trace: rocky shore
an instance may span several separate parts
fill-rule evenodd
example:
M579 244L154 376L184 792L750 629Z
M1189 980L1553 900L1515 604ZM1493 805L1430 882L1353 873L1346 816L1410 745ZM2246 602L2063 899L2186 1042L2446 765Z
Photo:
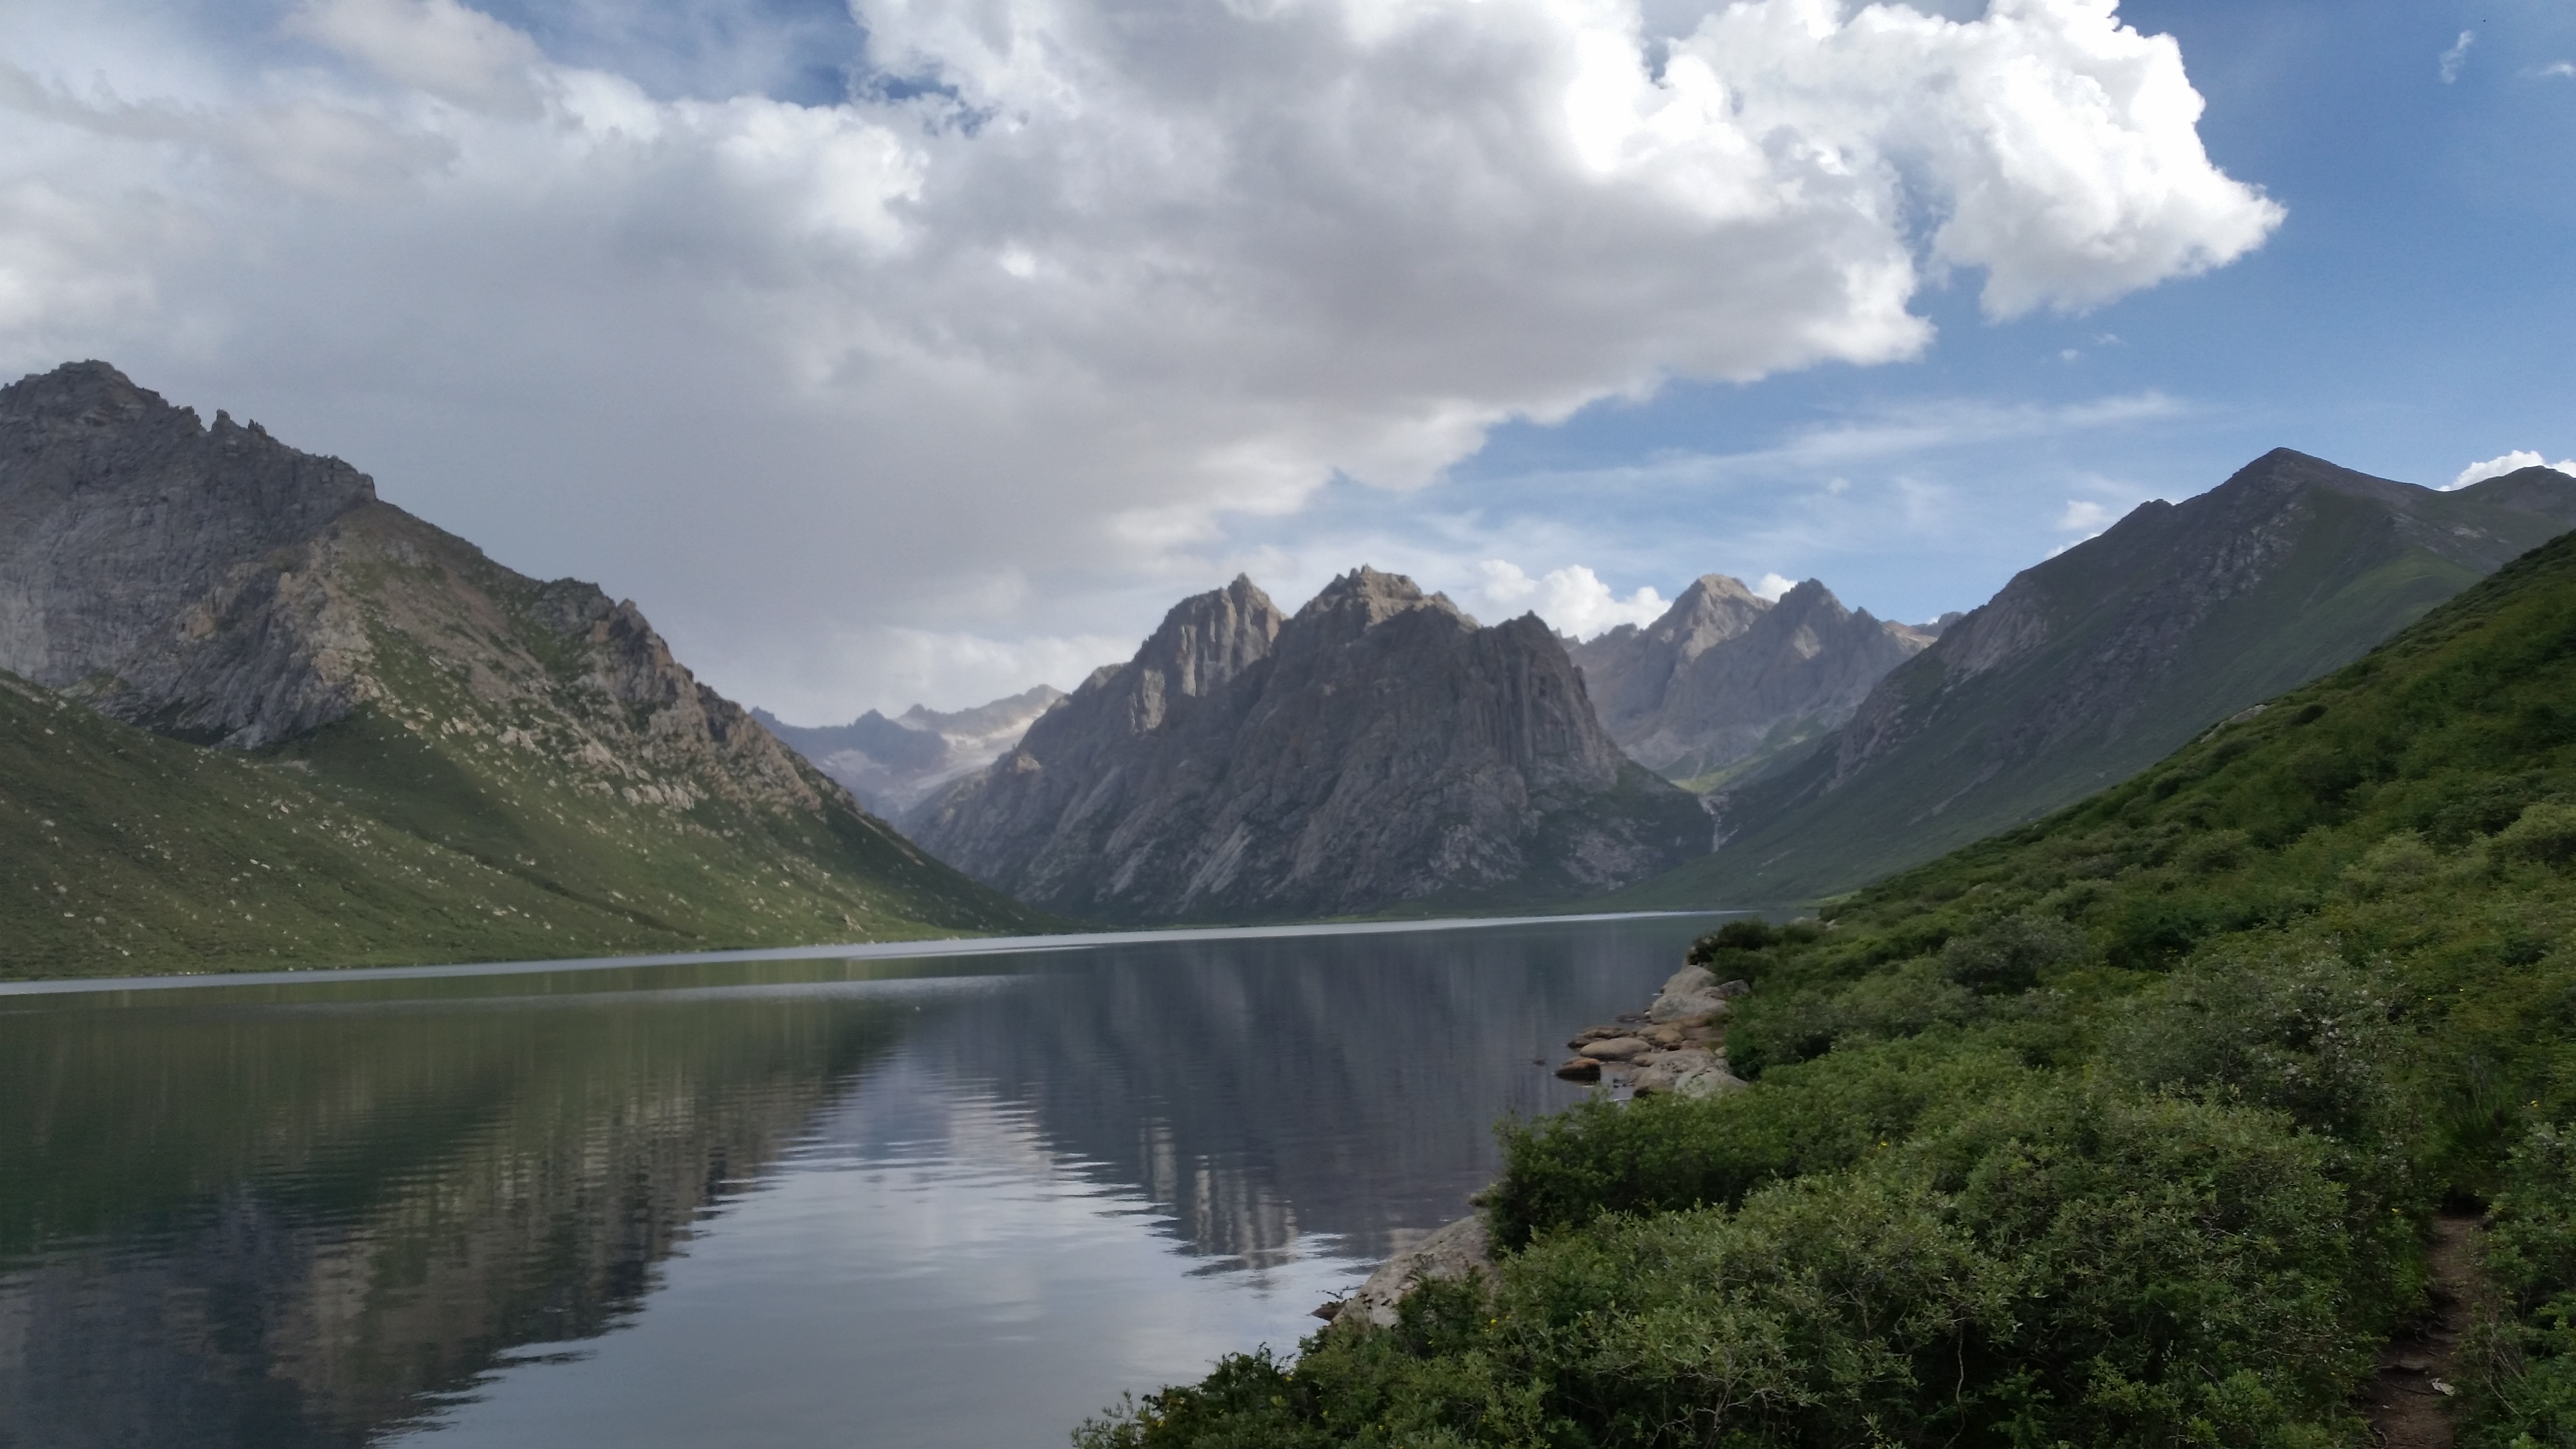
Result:
M1727 1071L1723 1026L1733 1000L1751 991L1743 979L1720 983L1704 966L1687 965L1668 980L1645 1012L1621 1014L1613 1023L1583 1028L1567 1044L1578 1054L1554 1069L1559 1078L1623 1087L1634 1097L1668 1092L1679 1096L1702 1096L1739 1089L1747 1085Z
M1557 1076L1571 1081L1598 1082L1636 1097L1662 1093L1697 1098L1741 1089L1748 1085L1727 1070L1723 1029L1733 1001L1752 990L1745 980L1718 982L1708 968L1688 964L1668 979L1644 1012L1620 1014L1612 1023L1585 1027L1567 1044L1578 1054L1554 1069ZM1446 1224L1411 1247L1390 1257L1349 1297L1328 1302L1314 1310L1315 1316L1335 1323L1347 1316L1386 1328L1396 1324L1399 1302L1420 1283L1484 1276L1491 1271L1490 1239L1481 1212Z

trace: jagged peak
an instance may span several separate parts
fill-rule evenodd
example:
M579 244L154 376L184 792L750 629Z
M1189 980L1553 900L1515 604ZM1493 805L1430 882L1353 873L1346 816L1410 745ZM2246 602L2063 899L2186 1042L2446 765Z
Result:
M161 395L139 386L114 365L98 359L69 362L43 373L31 373L0 390L0 410L75 417L95 411L132 417L183 411L194 421L193 411L173 409Z
M1684 589L1675 602L1675 608L1707 601L1723 600L1748 605L1756 609L1768 609L1772 604L1756 595L1741 579L1718 573L1710 573L1700 576Z
M1185 598L1173 606L1132 660L1133 665L1162 673L1165 688L1180 695L1197 696L1211 692L1267 654L1286 620L1281 610L1247 575L1240 575L1225 587Z
M1385 572L1363 565L1333 579L1297 612L1297 621L1315 621L1329 616L1357 618L1363 630L1413 610L1430 608L1474 627L1476 622L1443 593L1425 594L1410 577Z
M1774 611L1793 613L1824 608L1846 614L1850 612L1821 580L1811 577L1787 589L1771 606Z

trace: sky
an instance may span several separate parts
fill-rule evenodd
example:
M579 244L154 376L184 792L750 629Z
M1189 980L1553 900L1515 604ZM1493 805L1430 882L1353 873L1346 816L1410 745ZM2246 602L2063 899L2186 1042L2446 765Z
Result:
M1768 0L12 0L0 5L0 375L96 356L209 419L218 407L371 473L383 496L537 577L582 576L637 602L701 678L798 724L977 703L1126 657L1174 600L1247 573L1290 609L1357 564L1407 573L1489 622L1533 609L1569 635L1650 618L1700 573L1728 572L1770 593L1815 576L1851 606L1914 622L1966 607L2147 499L2194 495L2276 445L2429 487L2576 453L2576 0L1919 0L1912 6Z

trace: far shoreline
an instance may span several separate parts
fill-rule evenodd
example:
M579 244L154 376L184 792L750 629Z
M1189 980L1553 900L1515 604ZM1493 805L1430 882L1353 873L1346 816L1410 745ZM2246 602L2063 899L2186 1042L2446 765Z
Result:
M1541 923L1660 919L1687 916L1753 914L1753 909L1704 909L1446 918L1061 933L1031 936L989 936L561 959L366 967L314 967L242 972L180 972L121 977L58 978L0 981L0 998L303 984L319 981L387 981L449 979L768 961L825 960L890 960L1030 952L1056 952L1165 941L1250 940L1476 929Z

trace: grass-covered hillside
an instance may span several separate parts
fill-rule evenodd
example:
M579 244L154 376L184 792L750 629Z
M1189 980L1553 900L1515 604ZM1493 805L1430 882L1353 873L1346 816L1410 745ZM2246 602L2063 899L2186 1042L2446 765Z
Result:
M1417 1291L1394 1330L1335 1323L1288 1361L1249 1355L1084 1430L1087 1445L2318 1445L2371 1443L2360 1400L2383 1345L2428 1306L2427 1240L2440 1214L2485 1211L2467 1336L2444 1379L2468 1445L2576 1444L2576 795L2576 538L2519 559L2359 661L2208 734L2133 779L2051 817L1834 902L1807 924L1729 929L1702 944L1719 973L1755 983L1730 1022L1729 1057L1751 1089L1716 1099L1592 1105L1506 1130L1509 1166L1485 1208L1504 1254L1490 1284Z
M433 743L367 712L283 752L253 755L186 744L123 724L9 675L0 681L0 979L504 959L951 934L981 925L990 899L927 861L914 869L924 888L904 889L897 842L813 840L795 854L758 838L738 846L717 817L687 853L666 846L658 874L651 838L618 853L560 842L549 871L521 822L555 807L563 830L613 834L622 821L600 798L557 804L574 786L526 765L501 806L480 790L439 788L456 770Z

